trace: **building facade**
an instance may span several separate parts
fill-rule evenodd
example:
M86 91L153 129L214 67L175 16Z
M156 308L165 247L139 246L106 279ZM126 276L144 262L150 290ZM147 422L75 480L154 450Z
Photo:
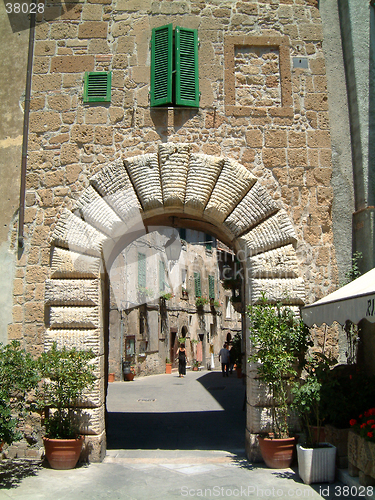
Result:
M35 355L56 341L60 344L92 346L96 354L98 380L87 408L92 423L83 431L92 448L92 459L101 459L105 450L105 398L109 358L108 345L111 317L122 311L113 307L109 290L112 265L120 254L154 226L172 226L211 234L235 252L243 270L244 304L256 300L263 291L273 300L288 298L294 306L310 303L335 289L351 264L352 247L365 253L364 270L373 266L373 160L369 133L372 93L366 94L369 63L372 58L373 6L354 0L336 2L307 0L209 1L94 0L77 3L64 2L41 9L30 32L30 47L28 52L25 26L2 10L2 19L11 47L30 54L29 60L3 58L4 69L15 65L20 76L2 84L13 98L2 109L11 127L2 130L3 170L8 173L1 189L9 195L2 214L2 340L19 339ZM249 458L257 459L256 434L267 427L267 406L250 368L247 375L247 411L246 444ZM23 133L19 101L30 105ZM333 331L329 339L332 349L338 349L338 338ZM17 211L17 179L21 180L18 218ZM21 74L29 83L24 100ZM25 158L14 167L16 154Z
M232 290L223 286L234 273L224 272L224 266L231 267L226 262L234 262L234 253L206 233L188 229L179 230L181 250L178 259L169 267L167 257L164 253L164 246L168 239L160 228L128 245L116 259L110 273L110 288L109 350L108 373L115 373L115 380L123 380L124 369L131 367L137 376L164 373L166 362L172 363L172 369L178 367L177 350L180 344L184 343L187 349L188 365L211 369L221 367L217 356L224 343L231 340L237 334L242 335L241 311L243 304L239 301L240 311L235 311L232 301ZM164 228L164 232L170 233L170 228Z

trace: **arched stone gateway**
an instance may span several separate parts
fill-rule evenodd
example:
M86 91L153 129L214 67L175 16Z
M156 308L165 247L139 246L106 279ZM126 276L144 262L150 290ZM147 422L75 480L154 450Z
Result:
M182 225L203 228L234 248L245 266L245 303L256 300L264 290L269 298L280 299L287 296L289 303L297 305L304 303L304 283L298 272L298 265L295 251L296 237L293 227L285 211L279 207L251 173L244 167L231 159L191 153L189 145L168 143L159 145L158 152L117 161L106 166L90 180L90 184L79 198L72 212L63 210L52 233L51 272L46 284L46 302L48 323L45 336L46 350L54 340L60 345L92 348L96 354L96 370L98 378L95 387L87 396L84 406L90 422L81 429L86 436L87 449L92 461L101 460L105 453L105 343L107 324L107 273L112 261L126 245L145 233L145 227L157 224L170 225L172 220ZM249 371L247 381L247 414L246 443L249 459L257 459L252 437L263 428L266 418L265 403L254 378L254 372Z

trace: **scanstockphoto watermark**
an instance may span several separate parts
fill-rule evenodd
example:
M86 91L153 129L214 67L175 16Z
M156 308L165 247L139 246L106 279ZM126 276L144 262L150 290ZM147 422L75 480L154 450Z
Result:
M264 498L288 498L312 498L315 493L314 490L301 488L291 489L285 489L273 487L260 487L252 485L247 486L230 487L214 486L211 488L191 488L187 486L181 487L181 496L187 498L254 498L254 496L259 499Z

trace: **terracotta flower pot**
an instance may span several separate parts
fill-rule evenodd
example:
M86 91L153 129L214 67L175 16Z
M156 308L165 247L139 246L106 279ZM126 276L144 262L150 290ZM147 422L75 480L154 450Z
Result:
M76 465L80 456L84 439L81 435L78 439L57 439L43 438L46 456L51 468L61 470L73 469Z
M129 381L133 381L134 377L134 373L132 372L124 374L125 378L125 380Z
M108 376L108 382L110 383L115 382L115 373L109 373Z
M167 374L171 374L172 372L172 363L166 363L166 368L165 373Z
M295 449L296 441L295 437L279 439L262 438L258 436L258 440L263 460L269 468L288 468L291 466Z

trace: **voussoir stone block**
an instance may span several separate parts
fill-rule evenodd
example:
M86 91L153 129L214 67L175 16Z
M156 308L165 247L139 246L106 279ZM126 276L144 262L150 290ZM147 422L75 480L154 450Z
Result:
M99 307L69 307L52 306L50 309L50 328L83 328L94 329L99 328L100 324L99 313Z
M104 168L90 179L90 182L100 194L105 201L119 216L125 224L134 223L134 220L141 221L141 212L142 208L135 192L131 181L122 160L118 160Z
M217 223L222 223L238 204L254 184L257 179L247 169L234 160L230 159L225 159L223 168L221 171L205 210L204 216L214 220Z
M245 234L238 238L238 242L241 249L247 257L251 257L257 254L289 244L296 244L296 234L288 216L284 210L281 210L270 217Z
M302 305L305 303L305 289L304 280L301 278L290 279L251 279L250 283L252 298L254 302L258 301L261 297L262 293L264 293L268 300L272 302L279 302Z
M52 279L46 280L45 291L45 300L46 304L65 305L84 305L91 306L100 304L101 290L101 284L100 280L65 279L63 280Z
M76 203L74 209L79 211L82 218L87 222L102 232L113 238L114 238L120 235L125 231L125 227L121 219L92 186L89 186L82 194Z
M168 143L159 145L159 157L160 173L164 206L181 206L184 204L186 188L187 177L189 166L189 159L190 145L177 145L173 143Z
M52 247L51 277L56 278L64 278L68 277L72 278L91 277L99 277L101 272L101 260L100 258L87 255L57 247Z
M296 253L294 247L291 245L287 245L282 247L259 254L250 258L250 273L253 278L297 278L299 273L298 268L298 263Z
M163 206L163 200L159 167L158 158L157 154L152 153L125 159L124 162L125 167L130 177L144 211L150 210L155 208L159 208Z
M100 254L104 244L108 239L108 237L72 213L65 209L64 209L54 229L52 236L52 242L56 245L61 246L84 253L93 254Z
M202 214L207 204L219 175L224 165L224 159L212 156L200 154L192 154L190 157L189 171L187 177L184 211L195 214L200 215Z
M99 329L46 329L44 345L46 350L51 348L53 343L56 343L59 349L66 346L80 350L87 350L91 349L98 357L104 354L104 341L102 333Z
M279 208L277 204L270 196L264 187L257 181L254 185L225 221L225 225L237 236L244 233L273 213L277 212Z

